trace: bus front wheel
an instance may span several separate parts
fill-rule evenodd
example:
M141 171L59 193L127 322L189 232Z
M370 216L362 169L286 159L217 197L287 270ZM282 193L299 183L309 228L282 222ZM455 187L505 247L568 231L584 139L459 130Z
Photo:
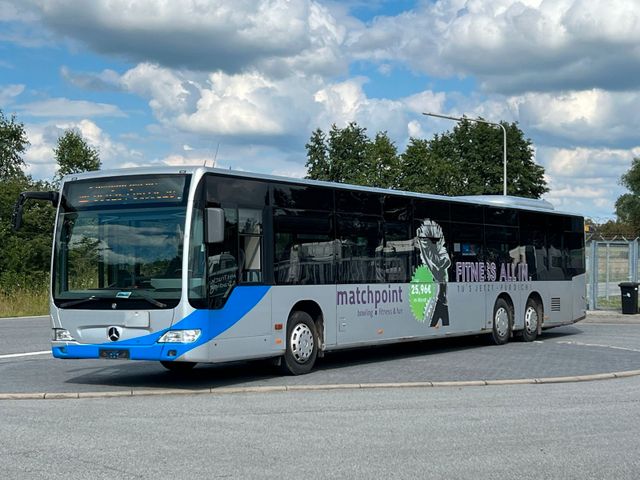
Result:
M499 345L506 344L509 340L513 323L513 313L511 307L504 298L498 298L494 306L493 321L493 327L491 335L491 338L494 344Z
M317 358L318 348L318 338L316 326L311 317L308 313L301 311L295 311L289 318L287 326L287 340L284 360L282 363L283 370L288 374L297 375L305 374L311 371Z

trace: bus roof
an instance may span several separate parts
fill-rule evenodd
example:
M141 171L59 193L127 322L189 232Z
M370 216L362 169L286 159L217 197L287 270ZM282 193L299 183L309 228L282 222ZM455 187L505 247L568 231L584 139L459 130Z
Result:
M198 166L166 166L161 167L141 167L105 170L65 175L63 182L94 178L131 175L170 174L180 174L211 173L223 176L261 180L299 185L312 185L358 191L397 195L419 198L451 201L499 207L504 207L538 211L547 213L582 216L575 213L559 211L549 202L545 200L513 196L493 195L478 195L450 196L411 192L406 191L323 181L288 177L235 170Z

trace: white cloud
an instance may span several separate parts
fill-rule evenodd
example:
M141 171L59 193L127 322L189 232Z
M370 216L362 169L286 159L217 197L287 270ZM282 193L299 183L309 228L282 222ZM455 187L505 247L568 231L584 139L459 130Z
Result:
M231 75L219 72L206 75L175 71L152 64L141 64L122 75L121 82L126 89L148 99L154 115L163 126L181 131L216 136L238 137L244 135L261 139L267 143L274 142L277 138L304 135L309 128L317 107L312 95L321 83L320 78L306 78L296 75L277 79L273 79L256 71Z
M356 121L359 125L366 127L372 136L378 131L387 131L391 138L402 144L411 136L428 131L419 127L421 123L417 120L423 111L442 111L447 96L443 92L436 93L428 90L415 95L395 100L368 98L363 89L366 78L356 78L345 81L328 85L316 93L314 98L322 107L316 123L323 128L327 128L334 123L341 128L352 121Z
M27 172L37 178L52 179L57 167L55 160L54 153L58 138L63 135L66 130L73 129L79 132L85 141L91 146L98 149L103 169L112 168L120 168L126 164L135 165L143 161L143 155L139 152L128 147L124 144L113 140L110 135L89 119L84 119L76 122L47 123L39 124L25 124L25 128L30 144L24 156L27 167Z
M563 178L567 181L574 180L582 183L584 179L598 179L598 183L605 180L615 184L622 174L630 168L632 159L640 155L640 146L626 150L620 149L607 149L601 148L595 149L580 147L569 149L544 147L540 149L539 157L543 158L547 173L557 178Z
M74 72L64 65L60 69L61 76L68 82L75 86L86 90L107 91L120 89L120 75L112 69L106 69L98 73L84 73Z
M539 90L567 89L582 90L597 87L607 89L625 89L640 86L640 2L625 0L440 0L433 2L423 2L416 10L391 17L378 17L365 29L352 33L349 41L357 58L379 62L403 62L420 71L439 76L464 75L475 76L486 90L505 93Z
M346 71L347 64L339 47L345 36L344 28L324 6L310 0L237 0L230 2L221 0L204 2L197 0L142 0L135 2L124 0L97 0L90 2L78 0L30 0L13 3L37 11L44 24L61 35L78 40L98 52L123 56L136 62L150 62L176 68L235 73L261 66L272 73L292 68L309 72L334 74L338 71Z
M591 90L542 94L532 93L510 98L509 102L518 113L518 119L532 131L574 142L609 144L616 142L637 141L637 127L640 121L640 92L609 92L597 89Z
M38 125L26 124L25 129L30 143L23 157L26 164L26 171L36 178L53 179L56 169L53 151L58 137L56 126L46 125Z
M290 107L295 107L296 100L293 94L295 90L301 91L293 82L287 80L281 81L273 81L257 73L230 76L222 73L215 73L210 75L208 82L199 88L199 98L194 112L186 112L177 117L177 125L187 131L225 135L282 135L289 132L291 118L285 110L285 103Z
M160 120L180 113L193 107L198 93L198 89L193 81L187 79L184 75L169 69L146 63L142 63L127 72L119 79L125 89L136 94L150 99L149 105Z
M11 104L15 98L19 96L25 90L25 85L21 84L12 84L4 86L0 86L0 105L5 106Z
M86 119L84 119L78 122L59 125L64 129L75 128L79 130L85 140L91 145L98 148L104 168L118 168L124 161L131 160L135 160L140 161L143 157L141 153L135 150L130 149L124 144L114 141L108 133L103 130L95 123Z
M202 156L194 155L186 156L174 154L175 155L170 155L164 158L157 163L173 166L213 166L214 164L213 158L206 156Z
M599 89L591 89L582 91L565 91L544 93L532 92L512 96L496 95L482 96L475 94L468 96L457 94L450 94L446 96L449 108L438 108L437 103L431 111L443 113L457 117L464 115L470 118L480 117L492 121L517 121L526 136L534 138L538 144L562 146L577 146L584 145L592 147L604 146L611 147L617 145L632 146L637 143L637 127L640 123L640 91L620 92L611 92ZM433 119L429 121L443 129L450 129L454 122ZM418 104L429 104L422 99Z
M126 115L115 105L77 100L72 100L65 98L53 98L19 105L16 107L23 115L27 115L35 117L54 117L58 118L69 117L98 117L102 116L113 117L125 117Z
M410 136L430 138L434 133L452 129L455 123L421 116L426 111L518 122L525 135L534 139L537 158L547 169L551 200L563 209L611 215L613 201L622 190L617 181L638 151L637 128L640 122L640 2L625 0L435 0L417 2L415 9L390 17L380 16L366 24L348 15L349 6L365 7L358 0L347 3L316 0L208 0L97 0L89 3L78 0L0 0L0 17L14 23L0 37L27 36L38 27L43 33L33 39L49 38L52 32L71 40L72 49L84 44L95 52L114 55L134 65L122 75L110 69L83 74L62 66L59 72L69 87L134 94L147 101L155 121L146 131L120 135L117 141L87 117L125 115L117 106L58 98L22 105L22 114L50 116L58 122L31 128L28 158L44 170L60 130L73 125L100 148L105 167L145 164L200 165L219 144L218 166L295 176L304 176L305 144L312 130L355 121L371 134L384 129L401 149ZM396 74L407 69L451 79L469 77L459 93L438 91L432 84L414 95L373 98L367 95L368 77L348 75L352 66L358 72L374 71L393 82ZM158 138L167 151L146 158L125 144L130 141L148 145ZM0 105L11 104L23 91L16 85L0 87ZM423 77L425 86L434 79Z
M626 191L619 183L620 176L626 172L631 167L632 159L640 155L640 146L626 150L620 149L592 148L580 147L571 149L540 147L537 156L538 160L545 167L551 191L544 196L558 208L584 214L601 220L605 220L613 217L615 200Z

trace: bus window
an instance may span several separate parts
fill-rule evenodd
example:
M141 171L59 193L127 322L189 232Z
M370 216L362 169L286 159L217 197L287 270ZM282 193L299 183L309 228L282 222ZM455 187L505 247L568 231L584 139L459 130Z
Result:
M254 209L241 209L238 210L239 225L240 261L240 281L244 283L253 283L262 282L262 247L262 210Z
M451 239L447 238L447 244L450 248L452 264L454 265L458 262L469 262L490 261L490 258L486 258L484 254L484 233L482 225L462 224L451 223ZM449 279L455 281L455 269L449 269ZM445 238L448 236L445 231Z
M210 308L221 308L225 302L238 280L238 221L237 210L234 208L225 208L225 237L224 242L217 244L211 244L207 246L208 250L207 269L207 279L209 303Z
M412 230L411 225L413 204L412 199L396 195L385 195L383 205L384 229L383 270L386 282L410 282L413 271L415 244L414 238L415 234Z
M205 308L206 294L206 246L204 242L204 230L203 209L194 206L193 213L191 231L189 249L189 276L188 283L189 299L192 305L198 308Z
M518 214L517 210L509 208L491 207L485 207L485 224L505 226L516 227L518 226Z
M585 265L583 253L584 249L584 233L572 232L564 232L564 242L568 256L567 261L568 278L585 273Z
M417 219L430 219L440 224L444 222L448 223L450 215L450 202L426 199L414 199L414 208L413 217Z
M452 202L450 213L452 222L456 223L460 222L465 223L472 223L481 224L484 222L483 213L484 209L482 205L477 205L473 204Z
M376 193L336 189L335 195L336 197L336 211L348 213L360 213L370 215L380 216L382 213L382 208L383 196Z
M334 271L333 264L335 256L335 243L330 213L277 209L274 213L274 267L275 283L280 284L329 284L334 282Z
M525 262L525 252L519 248L519 240L518 229L511 227L485 226L485 254L487 261L491 261L497 264L519 264Z
M268 183L245 179L219 177L209 174L206 178L206 199L208 204L221 204L223 208L233 205L242 205L263 206L268 204Z
M359 215L350 215L342 214L337 216L337 238L340 242L340 249L338 255L338 282L343 283L377 283L386 281L382 265L382 253L383 247L382 243L381 218Z
M415 244L414 235L410 229L411 222L385 222L384 227L384 232L385 242L383 251L384 263L384 271L386 282L410 282L412 276L415 259Z
M525 258L528 268L528 273L532 280L547 280L549 276L548 271L549 266L548 255L546 244L547 216L541 213L535 212L519 211L520 237L520 245L525 249Z
M274 206L289 209L321 210L326 211L333 210L333 190L329 188L323 188L312 186L298 186L281 184L279 185L273 185L273 199Z

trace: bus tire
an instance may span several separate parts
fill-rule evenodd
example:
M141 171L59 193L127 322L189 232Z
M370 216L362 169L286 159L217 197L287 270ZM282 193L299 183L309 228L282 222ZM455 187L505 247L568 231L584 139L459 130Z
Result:
M542 318L542 308L536 300L529 298L526 304L524 318L524 327L522 331L522 340L526 342L534 341L537 337L539 328L539 324Z
M318 338L316 326L309 314L303 311L295 311L290 315L287 325L287 341L282 368L286 374L299 375L309 373L312 369L315 363L318 352Z
M491 336L492 342L496 345L502 345L507 343L510 339L513 322L513 313L511 307L504 298L498 298L495 304L493 314L493 326Z
M185 373L192 370L195 366L197 362L189 362L167 361L160 361L161 365L165 368L171 372L180 373Z

